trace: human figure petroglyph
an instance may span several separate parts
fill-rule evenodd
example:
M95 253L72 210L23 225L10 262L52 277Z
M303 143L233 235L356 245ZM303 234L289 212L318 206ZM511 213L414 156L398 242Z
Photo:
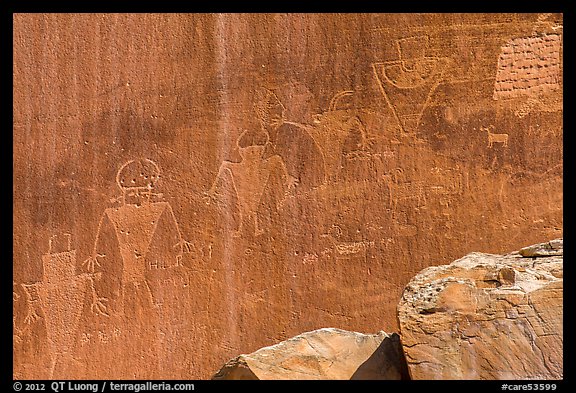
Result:
M344 145L347 139L351 136L357 136L358 142L354 150L364 151L369 145L369 141L365 125L357 114L352 110L348 110L338 109L338 103L340 99L351 95L355 92L346 90L338 93L331 100L328 111L314 116L314 127L309 128L310 133L322 151L324 159L326 175L329 181L337 181L341 167Z
M15 343L19 343L23 342L21 336L22 332L16 321L17 317L17 305L20 300L22 296L17 293L17 285L13 280L13 339Z
M193 244L183 238L170 203L164 200L161 193L156 192L161 175L159 166L153 160L142 158L131 160L120 166L116 176L116 183L122 193L111 201L115 205L105 209L99 222L93 249L90 256L83 263L88 272L97 278L95 295L91 299L90 315L85 316L86 323L83 328L83 340L80 353L89 363L93 352L98 353L99 367L114 376L139 375L144 365L154 365L160 361L159 331L167 321L163 318L169 307L163 300L176 287L170 285L170 277L187 275L187 269L181 265L183 254L195 252ZM108 363L115 358L125 359L118 367L110 369ZM152 366L151 373L158 368ZM114 341L114 347L109 346Z
M403 133L415 135L425 109L429 106L431 96L442 81L448 64L448 58L432 57L426 55L429 40L427 36L416 36L399 39L396 43L399 59L373 64L373 71L381 92L392 111Z
M488 148L492 148L494 143L502 143L503 147L507 147L508 145L508 141L509 137L508 134L500 133L493 133L490 131L494 129L494 125L490 125L487 127L480 126L480 130L485 131L488 133Z
M183 253L192 251L191 243L183 239L170 204L160 199L164 196L154 191L160 176L160 169L156 163L148 159L129 160L122 165L116 174L116 182L121 191L121 195L113 201L120 202L120 206L106 209L99 223L93 254L83 262L89 272L106 274L111 265L120 264L119 277L115 277L116 293L116 313L123 315L132 307L125 302L129 299L138 304L138 308L154 308L154 302L147 275L153 270L172 268L180 265ZM96 302L93 306L94 312L107 311L107 307Z
M48 252L42 256L43 266L43 276L40 282L22 285L25 292L28 312L24 320L25 324L30 325L40 318L44 319L51 359L49 378L53 377L58 364L71 360L74 349L74 338L77 331L84 304L84 297L88 291L95 297L94 276L86 273L76 274L76 251L71 248L71 234L65 233L67 247L59 251L54 251L54 241L56 234L50 237L48 243ZM94 298L92 305L101 303L103 299Z
M280 156L286 168L289 175L298 180L298 188L302 193L325 184L325 158L321 147L311 133L314 127L304 123L302 119L287 119L287 109L274 92L265 88L257 89L254 109L262 131L268 134L270 142L264 154L265 158L276 155ZM301 113L309 109L300 107L298 111L292 110L295 117L297 112L301 117L306 116Z
M335 94L331 100L327 111L314 115L310 113L308 120L303 113L307 110L301 108L298 112L302 119L286 119L286 108L274 92L266 89L261 88L255 109L263 130L267 131L271 137L272 151L282 157L290 173L300 179L300 190L304 192L309 189L325 184L326 180L337 181L342 164L343 151L345 142L352 137L356 139L356 145L352 150L362 151L366 149L371 142L368 137L365 125L355 109L339 109L339 103L343 98L350 97L354 92L350 90L345 90ZM294 157L300 157L299 163ZM305 121L311 120L310 125Z
M209 203L217 198L216 190L219 182L227 172L229 176L230 184L237 197L239 210L239 224L234 236L238 237L242 235L246 223L250 223L254 228L253 235L258 236L264 233L259 223L258 211L270 176L277 171L283 176L286 192L292 191L298 183L298 179L290 175L280 156L274 155L268 158L263 158L264 152L269 140L268 134L264 132L256 132L244 131L237 140L237 147L241 158L240 162L225 161L221 164L217 175L211 187L206 194L206 202Z

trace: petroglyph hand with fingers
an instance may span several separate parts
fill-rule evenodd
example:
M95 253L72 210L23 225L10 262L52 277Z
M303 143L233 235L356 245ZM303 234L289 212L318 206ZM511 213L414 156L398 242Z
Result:
M286 174L287 179L286 182L286 186L289 192L293 191L297 187L299 183L299 179L290 175Z
M94 283L95 280L100 280L102 276L102 273L93 273L88 276L89 281L90 285L91 295L92 299L90 308L93 313L97 315L109 316L108 312L108 308L105 303L108 302L108 299L103 297L98 296Z
M33 307L30 307L26 316L24 320L24 323L29 325L40 319L40 317L38 313L39 308L35 306L31 306Z
M194 244L191 242L190 242L183 239L181 241L174 245L174 248L181 247L183 253L190 253L194 251L195 249Z
M86 271L90 273L94 273L96 269L96 267L101 267L101 265L97 258L100 257L105 257L105 255L101 254L97 254L93 256L90 256L87 258L82 262L82 266L86 266Z
M196 253L197 251L195 246L192 242L182 239L182 240L173 246L173 248L175 248L179 250L179 252L176 258L176 262L175 267L178 267L183 266L182 263L183 254L185 253L187 254Z
M91 305L91 311L97 315L101 315L103 316L110 317L109 316L105 302L107 302L107 299L102 297L95 297Z

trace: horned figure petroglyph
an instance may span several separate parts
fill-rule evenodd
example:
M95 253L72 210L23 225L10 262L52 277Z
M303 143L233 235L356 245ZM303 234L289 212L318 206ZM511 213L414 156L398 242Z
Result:
M338 109L338 102L345 97L350 96L355 92L347 90L337 93L330 102L328 111L314 116L314 127L309 128L310 133L320 148L324 158L326 175L329 180L336 181L341 167L344 144L347 138L356 134L358 141L356 148L358 150L365 150L368 146L368 140L366 128L360 117L351 110Z
M508 134L501 133L491 133L491 129L492 131L494 129L494 125L490 125L487 127L480 126L480 130L485 131L487 131L488 135L488 148L492 148L495 142L503 144L503 148L508 146Z
M305 123L310 108L306 104L295 105L296 109L292 108L291 115L296 117L291 119L287 118L287 109L274 92L266 88L257 89L254 105L255 114L260 124L261 131L268 134L269 142L263 157L267 158L276 155L280 157L289 175L298 180L298 189L302 192L309 191L324 184L326 179L325 168L325 158L322 149L312 134L314 131L314 127ZM303 85L296 84L301 88L297 94L301 96L301 101L307 102L311 94Z
M270 135L270 143L275 153L281 157L285 164L289 173L300 180L299 189L303 190L317 187L325 184L327 180L336 181L340 172L344 145L351 137L358 143L352 150L363 150L370 145L365 126L355 109L344 109L338 106L341 100L352 95L353 91L347 90L336 93L331 100L327 111L313 115L309 118L291 119L286 119L286 108L274 92L267 89L260 89L255 106L255 111L264 131ZM305 87L301 87L304 101L312 95ZM312 124L306 124L310 119Z
M389 205L392 211L392 215L396 214L398 202L404 200L416 200L418 209L426 205L426 192L424 183L421 181L404 181L403 178L404 172L402 168L398 168L391 173L382 176L387 185L389 193Z
M242 235L246 223L253 225L255 237L265 232L259 225L258 209L261 203L269 178L275 171L279 171L285 180L286 194L294 189L299 180L289 174L283 161L277 154L265 159L263 157L264 151L269 141L267 132L256 132L244 131L239 137L236 144L241 158L241 162L223 161L220 166L218 173L211 187L205 194L206 202L216 201L218 197L216 191L219 181L228 175L229 182L236 195L239 209L239 225L233 236L238 237Z

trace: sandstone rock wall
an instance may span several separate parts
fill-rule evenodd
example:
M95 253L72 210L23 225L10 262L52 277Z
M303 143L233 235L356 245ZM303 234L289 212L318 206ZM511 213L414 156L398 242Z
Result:
M13 275L15 376L19 378L210 378L226 360L323 326L366 332L397 330L396 305L407 282L428 264L443 264L472 251L495 253L562 236L562 15L554 14L14 14L14 56Z
M405 288L398 309L401 335L381 333L369 335L337 329L322 329L301 334L281 343L229 360L212 379L271 379L275 380L360 379L469 380L473 379L494 380L563 380L563 238L547 242L525 247L519 251L504 255L472 253L447 265L426 268L414 277Z

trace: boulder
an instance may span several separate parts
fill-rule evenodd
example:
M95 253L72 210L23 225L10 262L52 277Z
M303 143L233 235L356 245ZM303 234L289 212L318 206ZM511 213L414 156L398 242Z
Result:
M391 380L407 379L407 371L401 348L399 337L397 333L389 334L382 332L375 334L364 334L332 328L323 328L296 336L278 344L260 349L248 355L241 355L226 363L213 379L239 380L243 379L280 380L348 380L352 379Z
M527 257L532 257L555 256L559 256L563 255L563 239L556 239L551 241L530 246L522 248L519 252L522 256Z
M563 259L560 239L528 248L532 250L502 255L472 253L448 265L426 268L411 280L404 290L398 309L401 338L411 379L563 379ZM553 255L528 258L522 255L536 256L553 251Z

